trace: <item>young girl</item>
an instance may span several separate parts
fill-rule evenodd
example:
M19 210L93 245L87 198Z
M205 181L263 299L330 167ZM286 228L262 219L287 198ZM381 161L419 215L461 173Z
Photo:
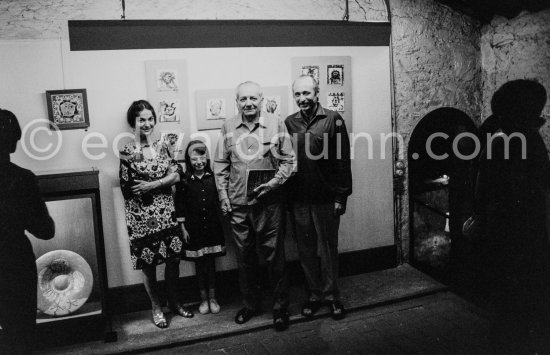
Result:
M199 307L199 313L204 314L209 312L216 313L220 312L220 307L215 298L215 256L225 255L225 243L223 231L220 221L218 196L206 146L203 142L195 140L190 142L185 151L185 158L186 172L182 173L181 181L177 186L176 198L177 202L177 211L186 244L183 257L194 260L196 265L196 274L200 290L202 302Z

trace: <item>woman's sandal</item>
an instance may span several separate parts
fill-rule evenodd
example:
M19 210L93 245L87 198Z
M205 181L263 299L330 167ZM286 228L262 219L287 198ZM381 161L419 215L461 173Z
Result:
M181 317L188 318L192 318L194 317L194 313L190 310L185 308L180 304L176 304L174 305L170 305L170 309L171 309L173 313L180 315Z
M306 301L302 306L301 313L304 317L308 318L312 318L315 314L321 308L322 304L320 301Z
M155 312L155 310L152 310L153 323L159 328L163 329L168 327L168 324L165 317L161 309L157 312Z

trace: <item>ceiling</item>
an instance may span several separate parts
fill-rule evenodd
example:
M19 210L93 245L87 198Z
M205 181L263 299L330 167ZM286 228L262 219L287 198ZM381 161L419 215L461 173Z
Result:
M550 0L436 0L442 3L448 5L473 17L478 18L481 22L486 23L490 21L496 15L512 18L516 16L523 10L534 11L538 11L550 7Z

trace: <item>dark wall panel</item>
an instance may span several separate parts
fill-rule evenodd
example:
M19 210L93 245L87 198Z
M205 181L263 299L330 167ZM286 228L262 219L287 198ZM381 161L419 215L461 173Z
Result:
M390 37L390 23L351 22L337 21L286 21L264 20L79 20L69 22L69 32L71 51L96 50L143 49L168 48L213 48L236 47L272 47L337 46L388 46Z

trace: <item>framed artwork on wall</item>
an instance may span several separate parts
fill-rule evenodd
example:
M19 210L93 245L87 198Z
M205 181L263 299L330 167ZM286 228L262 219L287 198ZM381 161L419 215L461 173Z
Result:
M51 123L50 126L51 130L60 129L58 130L89 128L89 116L87 102L87 94L86 89L71 89L69 90L52 90L46 91L46 97L48 112L48 117Z
M160 69L157 69L156 74L157 87L157 91L178 91L179 87L178 78L178 71L172 68L164 68Z
M291 58L291 64L292 80L296 79L299 75L310 75L319 83L319 101L324 108L338 112L342 116L345 121L347 129L351 132L352 126L352 118L353 96L351 81L351 56L320 56L316 57L297 57Z
M272 114L278 118L285 119L289 113L288 110L288 102L289 88L285 86L278 86L274 87L262 87L263 93L262 111Z
M158 112L159 122L179 122L180 120L179 116L179 111L180 105L178 100L163 100L159 102L158 108Z
M196 90L197 130L204 130L219 129L226 118L234 116L235 96L234 89L220 89L216 90Z
M185 153L183 144L184 134L180 132L170 131L166 132L162 131L161 134L161 140L166 146L172 158L179 162L183 162L185 157L184 156Z

